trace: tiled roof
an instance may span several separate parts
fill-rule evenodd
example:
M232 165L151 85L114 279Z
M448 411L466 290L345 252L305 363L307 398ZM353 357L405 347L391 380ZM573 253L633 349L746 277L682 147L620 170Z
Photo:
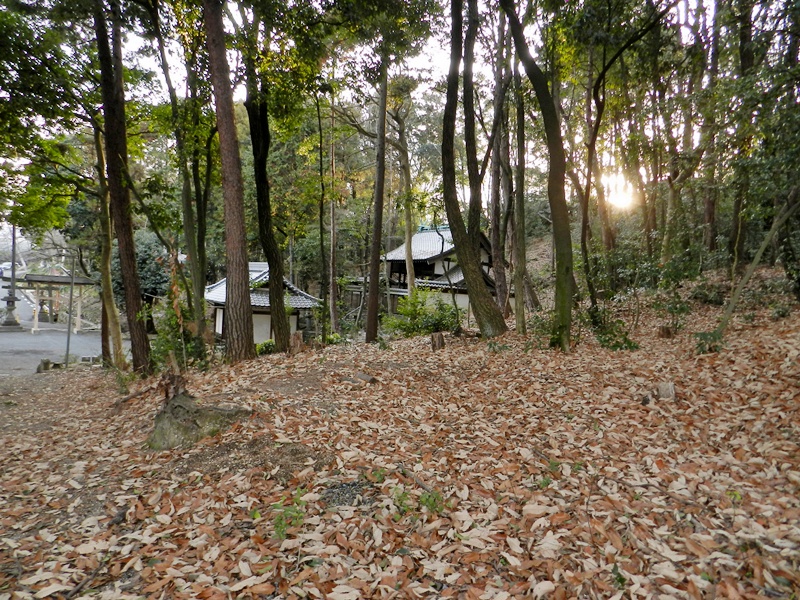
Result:
M429 260L450 253L454 248L452 239L452 235L449 229L440 229L438 232L434 230L428 230L420 231L414 234L411 241L412 245L412 254L413 260L418 261ZM387 253L383 258L387 261L404 261L406 244L404 242L401 246Z
M265 308L270 307L268 286L269 278L269 268L267 262L249 262L250 287L250 301L252 307ZM288 301L291 308L298 309L308 309L320 305L320 300L303 291L284 279L284 287L288 294ZM206 287L205 298L208 302L218 305L225 305L226 299L226 278Z

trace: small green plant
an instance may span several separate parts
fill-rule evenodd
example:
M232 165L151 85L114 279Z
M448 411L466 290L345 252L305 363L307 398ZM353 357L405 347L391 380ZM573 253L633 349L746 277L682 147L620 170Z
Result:
M722 284L715 284L704 282L696 286L690 295L691 299L696 300L704 304L718 306L724 305L725 301L725 296L730 290L728 285Z
M788 317L790 313L790 308L786 305L777 305L772 308L770 318L775 321L783 319Z
M487 348L489 352L496 353L500 353L511 348L506 344L501 344L494 340L490 340L487 344Z
M663 317L667 319L670 329L674 332L678 331L684 326L685 318L691 311L691 305L683 299L675 286L673 288L659 293L653 305L654 309Z
M725 491L726 495L731 501L735 505L740 504L743 500L741 493L737 490L732 488Z
M271 354L275 353L276 349L275 340L270 339L263 342L256 344L256 354L259 356Z
M435 490L431 492L424 492L420 497L419 503L431 513L436 514L440 514L444 509L444 502L440 493Z
M305 513L303 509L307 503L301 499L305 492L304 488L299 488L293 495L289 504L285 504L286 500L273 504L272 507L276 514L273 521L275 537L280 540L286 539L288 529L291 527L298 527L302 525L304 521Z
M548 468L551 472L555 472L560 468L561 464L560 462L552 459L550 459L549 462Z
M182 370L190 366L207 367L208 359L205 343L192 333L193 324L184 316L189 314L188 307L184 305L182 294L179 286L175 283L177 275L174 275L172 284L167 289L167 301L159 304L151 311L145 304L139 317L146 321L152 320L158 334L151 340L151 357L157 370L167 370L177 365Z
M528 334L533 338L526 343L526 352L530 349L536 348L541 350L548 347L553 325L554 316L554 312L544 312L540 311L532 313L527 322L527 326Z
M398 520L404 515L413 509L409 493L403 489L399 488L395 488L393 491L392 500L398 512L395 518Z
M552 482L552 478L548 477L550 476L545 476L539 481L538 486L542 490L547 488Z
M380 484L385 481L386 477L387 470L384 468L377 468L372 470L370 473L366 475L366 479L369 481Z
M698 332L694 334L697 341L696 344L697 353L702 354L715 353L721 351L724 346L722 332L718 330L707 332Z
M326 344L331 345L335 345L345 343L349 340L338 333L334 332L326 335Z
M632 351L639 349L639 344L630 338L625 322L620 319L616 319L596 330L595 335L602 347L612 350L628 350Z
M129 395L129 385L140 378L140 374L133 371L124 371L120 369L114 368L113 371L120 394L125 395Z
M620 571L617 564L614 564L612 568L612 574L614 578L614 582L618 589L624 589L626 585L627 581Z
M579 472L584 469L584 465L583 461L575 461L577 462L573 463L572 468L575 472Z

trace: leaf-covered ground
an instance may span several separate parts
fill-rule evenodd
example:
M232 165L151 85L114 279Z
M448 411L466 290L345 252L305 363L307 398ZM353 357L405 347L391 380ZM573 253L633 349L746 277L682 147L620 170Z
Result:
M331 347L290 357L276 356L188 376L189 391L203 402L248 405L255 414L229 431L188 450L152 453L143 445L163 398L153 391L112 409L121 395L114 377L95 371L48 374L0 383L0 598L88 597L103 598L612 598L797 598L800 582L800 310L774 321L774 308L756 305L737 314L720 353L697 355L692 331L711 330L721 309L694 303L685 328L672 340L656 337L657 319L645 318L633 336L640 350L615 352L601 348L584 333L574 354L559 354L512 334L495 341L448 337L446 349L433 353L428 338L391 342L389 349L363 345ZM657 398L656 386L673 382L675 398Z

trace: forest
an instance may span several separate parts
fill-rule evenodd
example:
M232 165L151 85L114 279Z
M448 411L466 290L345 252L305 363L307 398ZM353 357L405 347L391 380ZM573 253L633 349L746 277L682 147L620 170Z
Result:
M800 295L800 244L795 181L799 150L798 67L800 16L796 3L747 0L527 2L395 1L196 2L159 0L44 2L5 1L1 17L0 106L4 219L39 239L56 230L61 256L76 256L82 274L98 281L106 365L125 366L121 331L130 336L132 369L146 374L160 367L170 351L200 365L215 343L203 295L206 286L226 276L225 358L234 362L254 356L247 263L267 260L274 349L289 349L283 279L319 297L315 332L322 343L364 331L368 342L383 339L382 256L425 227L447 227L452 235L475 323L487 339L514 327L523 334L533 319L549 330L551 345L569 351L576 320L584 319L596 333L624 345L628 337L613 308L641 288L662 290L667 313L681 312L675 292L683 283L723 269L735 283L754 259L784 268L788 286ZM531 242L551 238L551 268L531 273L526 263ZM492 289L485 284L477 243L482 232L490 240ZM363 281L360 310L343 303L343 289ZM406 258L410 299L415 291L411 252ZM155 342L146 313L160 314Z
M25 276L71 267L97 294L83 316L100 324L103 364L69 364L36 374L0 376L0 600L47 598L148 599L362 598L555 599L796 599L800 590L800 146L800 2L786 0L0 0L0 214L38 248ZM5 332L2 356L20 352L9 340L40 337ZM311 313L302 330L299 310Z

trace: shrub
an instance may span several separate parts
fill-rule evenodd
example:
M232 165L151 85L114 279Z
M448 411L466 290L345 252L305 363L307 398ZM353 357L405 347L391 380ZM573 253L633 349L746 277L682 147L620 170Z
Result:
M260 343L256 344L256 354L259 356L270 354L273 354L276 350L275 340L270 339Z
M384 317L383 324L388 330L398 332L405 337L409 337L443 331L454 331L460 323L461 317L460 310L451 304L446 303L439 293L425 290L415 289L410 295L398 301L397 315L389 315ZM429 300L432 294L436 294L435 301L432 306Z

